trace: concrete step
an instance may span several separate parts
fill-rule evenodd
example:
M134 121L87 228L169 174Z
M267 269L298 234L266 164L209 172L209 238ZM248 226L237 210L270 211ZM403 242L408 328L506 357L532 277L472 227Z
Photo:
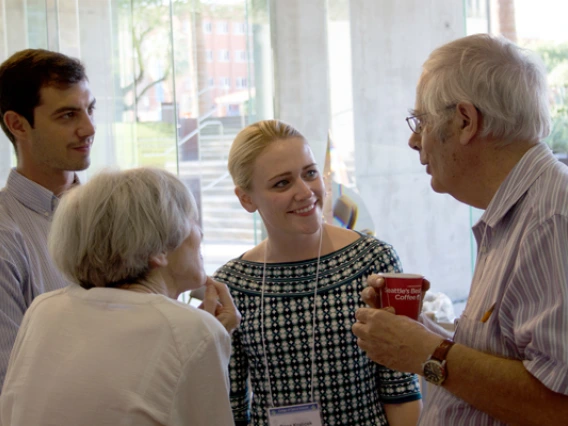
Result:
M238 205L225 205L227 206L219 205L213 205L204 203L202 210L204 214L212 215L217 217L222 216L232 216L237 218L242 217L253 217L253 215L245 210L242 206Z
M233 187L221 188L215 186L205 190L202 189L202 197L217 196L222 196L226 197L227 201L230 202L234 201L238 201L238 197L234 194Z
M204 216L215 217L219 218L222 217L231 217L240 218L253 217L253 215L247 212L242 206L235 204L230 205L226 204L227 205L209 203L205 200L202 205L202 213Z
M201 140L201 143L199 145L200 151L206 150L211 151L219 150L223 150L231 147L233 141L231 140L225 140L219 139L221 140Z
M245 227L241 228L228 225L217 222L205 223L204 221L203 226L204 232L213 230L218 231L220 230L225 231L229 234L237 234L241 233L247 235L252 235L256 232L260 232L260 228L255 230L253 226Z
M253 215L248 212L238 203L228 203L224 204L218 203L211 203L205 198L202 205L202 212L203 216L222 218L226 217L243 218L250 218L252 219Z
M244 218L239 219L231 217L220 218L218 217L212 217L204 215L202 219L202 223L204 227L211 228L235 229L244 230L254 229L254 223L252 220Z
M253 215L245 210L239 203L234 203L220 204L208 203L206 198L202 208L203 213L216 216L216 217L223 216L246 217L253 217Z
M200 150L207 149L219 149L223 148L224 149L231 146L233 142L233 139L226 139L219 137L221 138L201 139L199 145Z
M204 226L204 235L207 241L214 242L220 242L242 244L254 244L255 240L255 235L253 230L226 229L207 227ZM260 239L260 233L257 234L257 241L261 240Z
M229 228L236 228L240 229L244 228L251 229L255 226L255 220L253 219L253 215L246 216L239 212L234 212L230 214L215 212L213 213L206 211L202 212L201 219L203 223L207 223L215 227L219 227L221 226ZM256 226L260 226L260 222L257 218L256 222Z
M241 206L237 198L233 193L229 193L221 195L217 195L209 194L207 191L202 193L208 202L213 203L217 206L225 204L231 206Z
M259 220L243 209L234 193L234 186L231 177L227 175L227 157L235 134L215 135L200 135L200 160L183 162L179 164L180 177L188 179L199 179L201 188L202 222L205 239L213 243L226 244L246 244L251 245L260 240L261 233Z
M219 175L216 179L212 179L212 177L205 177L201 179L201 185L202 191L207 191L215 189L216 190L221 190L225 191L225 193L234 195L234 184L231 178L228 177L222 180L219 180ZM214 186L209 186L214 182L215 182Z
M200 153L201 157L200 157L202 161L206 161L222 159L227 159L229 154L227 150L226 152L222 153L216 152L202 152Z
M243 218L237 219L229 217L213 217L205 215L202 218L202 225L208 227L218 229L218 228L227 229L236 229L250 231L254 230L255 226L258 228L260 226L260 222L255 225L254 221Z

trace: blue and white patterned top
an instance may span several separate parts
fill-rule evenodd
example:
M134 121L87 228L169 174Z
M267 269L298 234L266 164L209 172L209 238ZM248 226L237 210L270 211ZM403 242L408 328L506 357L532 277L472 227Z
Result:
M362 235L357 241L333 253L321 257L318 285L315 342L316 364L314 397L321 405L323 425L372 426L388 424L382 403L402 403L420 399L418 379L415 375L390 370L371 361L358 346L351 330L357 308L364 306L359 293L366 287L366 276L380 272L401 272L401 266L397 254L391 246L372 237ZM313 304L317 259L290 263L270 263L266 265L266 282L264 299L265 343L275 405L282 406L310 402ZM227 284L242 315L241 327L233 333L233 353L230 364L231 400L236 424L248 424L251 419L254 426L267 426L268 390L261 335L261 295L263 263L235 259L220 268L215 275L216 279ZM252 409L249 409L249 390L247 384L248 375L253 394Z

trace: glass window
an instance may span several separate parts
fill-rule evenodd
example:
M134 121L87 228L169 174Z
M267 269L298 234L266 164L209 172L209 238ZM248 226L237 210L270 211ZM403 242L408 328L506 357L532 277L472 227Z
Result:
M219 86L222 88L230 88L230 78L226 77L220 77L219 80Z
M246 51L242 50L235 50L234 52L235 62L247 62Z
M568 163L568 33L565 29L564 18L568 12L568 3L560 3L553 0L517 0L513 1L501 0L468 0L466 12L468 34L489 32L501 35L537 53L543 61L548 71L548 82L551 90L550 103L552 119L552 131L546 141L560 161ZM477 222L483 211L471 208L471 225ZM463 287L461 301L465 301L469 290ZM472 254L472 269L475 260ZM476 245L472 236L472 246ZM495 12L499 7L499 13Z
M230 55L229 51L225 49L221 49L218 53L218 58L219 62L228 62L230 59Z
M550 89L550 101L552 121L552 130L546 141L558 158L568 165L568 33L564 22L568 12L568 3L545 0L534 2L523 0L516 0L515 5L515 25L517 43L538 53L546 66L548 74L548 82Z
M221 22L217 22L217 33L220 34L228 34L228 22L224 21L219 21Z
M508 38L520 45L538 53L547 69L549 86L551 91L550 102L552 117L552 131L546 141L557 156L563 162L568 163L568 32L565 30L563 20L568 12L568 4L555 2L554 0L542 0L537 2L530 0L518 0L514 2L502 0L491 2L487 0L469 0L467 4L467 28L469 34L490 31ZM491 12L491 7L499 6L499 14Z
M81 177L83 181L102 168L115 165L119 167L154 166L167 169L177 174L193 192L199 206L200 222L204 232L203 249L206 271L210 274L222 264L252 247L260 238L259 219L243 210L233 192L233 186L226 165L228 151L235 134L250 122L272 117L271 110L263 108L263 102L256 102L256 97L271 98L273 92L270 78L257 82L255 74L271 75L270 62L254 63L249 66L215 68L209 62L213 60L213 50L222 51L221 57L231 65L230 49L246 50L255 49L258 54L249 56L269 58L270 34L267 1L261 0L247 5L247 0L197 0L190 2L178 0L109 0L88 2L60 2L60 8L45 8L45 2L37 1L28 2L25 8L20 2L10 2L0 9L1 21L10 24L0 29L3 39L0 60L23 48L47 48L78 57L85 63L93 92L97 98L97 128L91 166ZM3 134L0 148L0 175L3 183L15 160L7 138ZM251 34L229 34L226 16L230 16L238 23L248 22ZM228 35L219 39L208 36L212 31L212 22L217 32ZM241 84L241 90L230 87L233 79ZM247 92L242 87L252 86Z
M237 35L240 35L245 34L246 24L243 22L233 22L233 33Z

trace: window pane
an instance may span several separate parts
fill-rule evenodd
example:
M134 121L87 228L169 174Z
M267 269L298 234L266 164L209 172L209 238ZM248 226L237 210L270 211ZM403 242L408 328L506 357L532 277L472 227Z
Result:
M15 51L30 47L50 48L79 58L85 63L93 92L97 98L97 129L91 167L80 176L83 181L102 168L113 166L127 168L141 166L161 167L177 173L193 192L199 205L200 219L204 232L203 248L207 272L211 273L223 263L239 255L260 240L260 220L243 210L233 192L233 184L227 172L227 156L231 143L238 131L251 122L272 117L272 90L269 22L266 0L219 1L149 0L59 0L58 7L46 8L45 0L29 0L24 4L9 2L10 6L0 10L5 24L0 34L4 39L0 46L4 59ZM5 180L13 161L10 145L6 137L0 149L0 173ZM245 58L259 58L259 62L250 62Z

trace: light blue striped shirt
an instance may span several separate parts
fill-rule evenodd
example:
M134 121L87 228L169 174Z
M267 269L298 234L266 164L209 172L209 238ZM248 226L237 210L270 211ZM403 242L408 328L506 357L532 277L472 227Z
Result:
M527 152L502 184L473 230L478 246L477 261L467 305L458 323L455 340L465 346L501 357L522 360L525 367L531 374L552 391L568 395L568 168L555 158L545 144L539 144ZM434 387L420 421L420 425L454 425L467 426L504 425L440 387ZM486 323L481 322L481 317L495 304L494 312Z
M12 169L9 175L6 186L0 192L0 387L4 380L12 347L25 312L35 297L43 293L65 287L68 283L54 265L47 251L47 235L58 199L53 193L36 183L31 181Z

